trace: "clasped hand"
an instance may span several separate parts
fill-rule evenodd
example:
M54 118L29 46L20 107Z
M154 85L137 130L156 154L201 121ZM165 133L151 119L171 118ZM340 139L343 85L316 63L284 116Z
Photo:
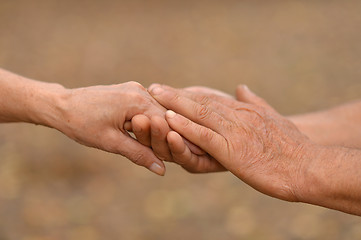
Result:
M139 165L143 166L160 175L164 175L165 171L164 161L176 162L189 172L198 173L228 171L258 191L277 198L289 201L305 202L356 214L361 214L359 200L358 181L359 171L354 167L359 165L359 151L354 149L326 146L313 142L305 135L288 119L278 113L262 99L243 86L237 88L237 99L215 90L199 87L183 89L175 89L167 86L153 85L147 90L138 83L131 82L112 86L99 86L62 91L59 87L50 90L56 92L56 111L52 108L53 114L34 114L40 118L25 115L24 121L39 123L56 128L78 142L88 146L123 155ZM129 133L134 132L134 139Z
M278 113L262 99L243 86L237 88L237 99L218 91L202 87L195 87L184 89L175 89L167 86L153 85L147 90L138 83L132 82L108 86L96 86L74 89L67 89L58 84L40 82L25 78L0 69L0 96L4 99L0 103L0 122L26 122L55 128L81 144L125 156L135 163L145 167L157 174L164 175L165 171L164 161L171 161L177 163L190 172L198 173L222 171L229 171L243 181L261 192L280 199L310 203L354 214L361 215L360 167L361 145L360 137L361 101L356 101L333 109L286 118ZM135 133L133 137L129 132Z
M237 97L238 101L223 93L206 88L190 88L181 90L159 85L152 85L149 89L150 94L165 108L170 110L166 112L165 117L138 115L134 117L128 130L132 130L139 141L144 145L152 148L155 154L163 160L174 161L190 172L211 172L227 170L251 186L265 194L290 201L298 201L298 175L302 173L305 162L305 156L310 153L303 150L311 144L310 140L298 130L294 124L279 114L263 100L243 86L237 87ZM192 152L184 142L182 136L208 153L199 155Z

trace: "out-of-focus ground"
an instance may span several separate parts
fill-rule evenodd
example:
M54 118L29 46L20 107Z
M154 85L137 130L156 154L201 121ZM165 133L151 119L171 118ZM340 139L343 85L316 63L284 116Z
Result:
M178 87L193 85L204 85L222 90L232 94L237 84L244 83L267 100L282 113L287 115L320 109L360 97L361 89L361 1L204 1L145 1L25 1L10 1L0 0L0 67L42 81L58 82L70 88L98 84L111 84L134 80L147 86L153 82L159 82ZM0 128L0 240L117 239L127 240L148 239L204 239L208 240L253 239L361 239L361 218L318 207L281 201L262 195L244 184L229 173L192 175L169 163L166 177L158 177L118 156L80 146L54 130L25 124L2 124Z

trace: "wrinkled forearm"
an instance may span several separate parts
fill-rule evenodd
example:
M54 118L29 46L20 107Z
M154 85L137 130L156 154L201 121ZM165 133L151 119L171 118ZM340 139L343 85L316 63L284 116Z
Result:
M300 189L299 201L329 208L361 216L361 172L359 167L361 163L361 150L338 147L320 146L310 151L313 153L307 157L309 157L308 161L304 162L303 182Z
M311 113L288 117L298 127L300 131L307 135L311 140L319 144L326 145L332 145L356 148L361 148L361 100L356 101L327 110Z
M31 80L4 70L0 69L0 122L25 122L43 125L50 127L56 127L56 124L62 116L62 106L65 102L63 100L66 92L65 88L58 84L48 83Z

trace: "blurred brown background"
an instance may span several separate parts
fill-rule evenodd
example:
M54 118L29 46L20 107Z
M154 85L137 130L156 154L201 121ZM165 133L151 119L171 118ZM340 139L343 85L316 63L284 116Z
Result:
M170 0L118 1L10 1L0 0L0 67L34 79L60 83L70 88L98 84L110 84L135 80L147 86L153 82L159 82L178 87L193 85L206 85L232 94L237 84L244 83L267 100L284 115L319 109L360 97L361 89L361 1L230 1L174 1ZM318 207L279 201L258 193L228 173L192 175L169 163L166 177L158 177L120 157L81 146L52 129L23 124L2 124L0 130L0 240L117 239L127 240L148 239L205 239L209 240L248 239L361 239L361 218Z

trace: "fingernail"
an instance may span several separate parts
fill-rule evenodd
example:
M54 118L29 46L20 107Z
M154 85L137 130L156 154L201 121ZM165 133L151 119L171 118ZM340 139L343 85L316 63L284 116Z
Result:
M164 90L165 89L161 89L163 88L157 86L157 87L152 88L150 91L153 95L157 95L161 94Z
M172 118L176 116L176 113L175 112L171 110L167 110L166 113L166 117L168 118Z
M158 164L157 163L153 163L149 168L150 172L151 170L152 172L158 174L156 175L164 176L165 172L165 169Z

